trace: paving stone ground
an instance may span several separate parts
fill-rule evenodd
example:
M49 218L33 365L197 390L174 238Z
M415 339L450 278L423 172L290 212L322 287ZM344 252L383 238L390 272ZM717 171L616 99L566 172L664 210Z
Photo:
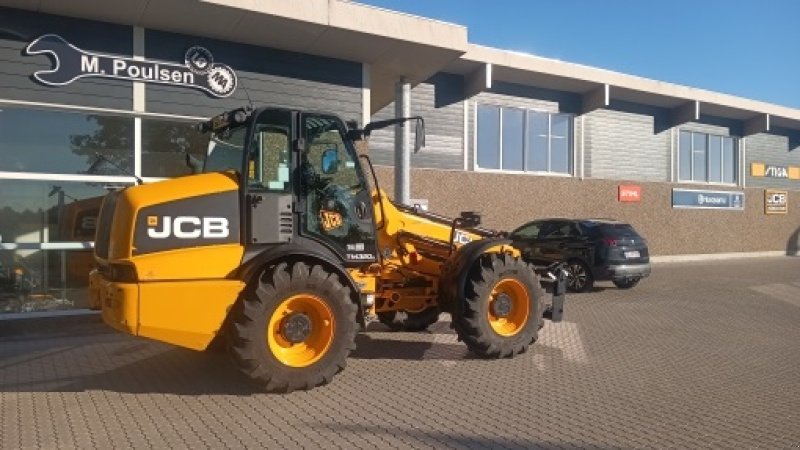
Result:
M656 265L651 277L627 292L602 283L593 293L568 296L566 322L546 325L531 351L512 360L490 361L472 358L450 329L446 316L426 333L392 333L377 325L357 337L358 349L332 384L307 392L278 395L257 392L232 367L225 356L199 353L107 331L104 327L71 335L65 333L1 337L0 341L0 448L343 448L798 448L800 437L800 257Z

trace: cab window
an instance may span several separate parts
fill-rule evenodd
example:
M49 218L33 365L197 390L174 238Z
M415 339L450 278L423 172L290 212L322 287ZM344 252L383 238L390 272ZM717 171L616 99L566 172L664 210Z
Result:
M288 111L278 110L265 110L259 115L254 126L253 136L248 154L247 174L249 189L257 191L287 192L290 188L291 122L291 116Z
M258 124L253 139L251 155L248 165L248 181L249 187L259 190L280 191L288 191L290 180L289 158L290 152L290 137L288 128L283 128L276 126Z

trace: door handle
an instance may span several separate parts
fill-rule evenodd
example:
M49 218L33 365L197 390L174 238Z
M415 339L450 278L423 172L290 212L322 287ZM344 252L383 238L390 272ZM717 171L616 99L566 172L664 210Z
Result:
M367 208L366 204L362 201L356 205L354 209L356 214L359 219L363 220L366 218L367 212Z
M263 201L263 197L260 195L250 194L252 195L249 195L250 204L251 208L255 208Z

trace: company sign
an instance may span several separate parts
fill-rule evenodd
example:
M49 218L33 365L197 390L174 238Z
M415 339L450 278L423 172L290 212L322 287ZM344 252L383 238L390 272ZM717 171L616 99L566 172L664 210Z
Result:
M770 190L765 190L765 214L787 214L788 210L788 191Z
M751 175L755 177L764 177L800 180L800 167L775 165L768 164L757 162L753 162L751 165Z
M34 78L42 84L53 86L67 85L80 78L95 77L164 84L201 90L215 97L228 97L236 90L237 78L233 70L227 65L214 62L213 57L207 49L197 46L192 47L187 50L183 64L155 60L139 59L119 55L90 52L76 47L56 34L46 34L31 42L26 49L26 55L46 54L51 57L53 65L51 69L38 71L33 74Z
M738 191L724 191L694 190L673 188L672 195L672 208L694 209L737 210L744 210L744 204L745 196L744 192Z
M641 191L641 187L637 185L618 185L618 202L640 202L642 193Z

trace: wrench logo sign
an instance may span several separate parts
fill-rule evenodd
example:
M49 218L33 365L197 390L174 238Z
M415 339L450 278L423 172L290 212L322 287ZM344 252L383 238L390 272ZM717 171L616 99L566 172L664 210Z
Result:
M203 91L214 97L228 97L235 91L237 83L235 72L227 65L214 62L212 55L207 49L197 46L192 47L186 52L184 64L163 61L140 59L118 55L85 51L71 44L58 35L46 34L31 42L26 49L26 55L47 55L53 64L52 69L34 72L33 77L42 84L54 86L63 86L83 77L100 77L143 82L166 84L196 89Z

